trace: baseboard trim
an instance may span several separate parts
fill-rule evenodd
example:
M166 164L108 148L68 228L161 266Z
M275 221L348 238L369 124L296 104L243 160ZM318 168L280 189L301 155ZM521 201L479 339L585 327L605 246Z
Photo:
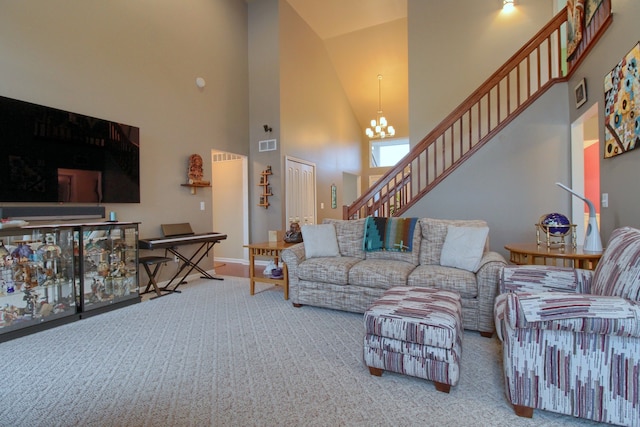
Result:
M249 261L247 260L242 259L230 258L219 257L215 256L215 262L218 263L229 263L245 265L249 265ZM258 264L257 260L255 264Z

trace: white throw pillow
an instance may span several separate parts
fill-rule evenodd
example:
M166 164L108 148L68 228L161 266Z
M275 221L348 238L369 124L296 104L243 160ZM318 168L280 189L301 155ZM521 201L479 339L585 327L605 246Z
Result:
M335 228L334 224L319 224L317 225L304 225L301 227L305 251L305 258L322 257L335 257L340 255Z
M454 267L470 271L475 273L479 269L489 231L489 227L461 227L449 225L441 254L440 264L443 266Z

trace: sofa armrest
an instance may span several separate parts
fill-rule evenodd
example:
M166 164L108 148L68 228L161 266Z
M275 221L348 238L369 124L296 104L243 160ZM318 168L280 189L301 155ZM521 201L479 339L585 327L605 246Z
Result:
M627 337L640 337L640 306L637 302L618 297L584 294L573 294L569 295L565 292L545 292L540 294L520 293L508 293L499 296L496 307L500 307L503 311L500 321L504 321L513 329L535 329L558 330L579 333L586 333Z
M506 261L503 256L496 252L490 251L486 251L482 257L479 270L476 273L476 279L478 288L479 312L486 313L490 315L479 316L479 330L485 332L494 332L495 325L491 314L493 310L494 301L498 293L498 282L502 268L506 265Z
M298 303L298 270L299 264L305 260L305 251L304 242L303 242L284 249L281 253L281 260L287 265L287 269L289 289L289 294L293 303Z
M550 266L536 265L528 265L518 266L510 265L504 267L500 275L500 293L513 292L527 292L531 293L548 292L564 292L584 294L589 294L593 275L593 271L589 270Z

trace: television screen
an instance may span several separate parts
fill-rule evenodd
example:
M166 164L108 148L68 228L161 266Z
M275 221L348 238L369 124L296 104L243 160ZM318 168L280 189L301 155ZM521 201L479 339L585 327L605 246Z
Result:
M140 203L139 166L139 127L132 126L30 103L0 96L0 202L65 202L88 203Z

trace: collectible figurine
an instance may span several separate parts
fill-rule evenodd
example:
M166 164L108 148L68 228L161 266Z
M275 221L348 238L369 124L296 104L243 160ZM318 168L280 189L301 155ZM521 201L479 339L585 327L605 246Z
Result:
M203 184L207 185L211 182L203 180L203 161L201 156L197 154L192 154L189 159L188 180L188 184Z
M292 222L290 225L290 228L286 233L284 237L284 241L290 243L299 243L303 241L302 233L300 226L298 222Z

